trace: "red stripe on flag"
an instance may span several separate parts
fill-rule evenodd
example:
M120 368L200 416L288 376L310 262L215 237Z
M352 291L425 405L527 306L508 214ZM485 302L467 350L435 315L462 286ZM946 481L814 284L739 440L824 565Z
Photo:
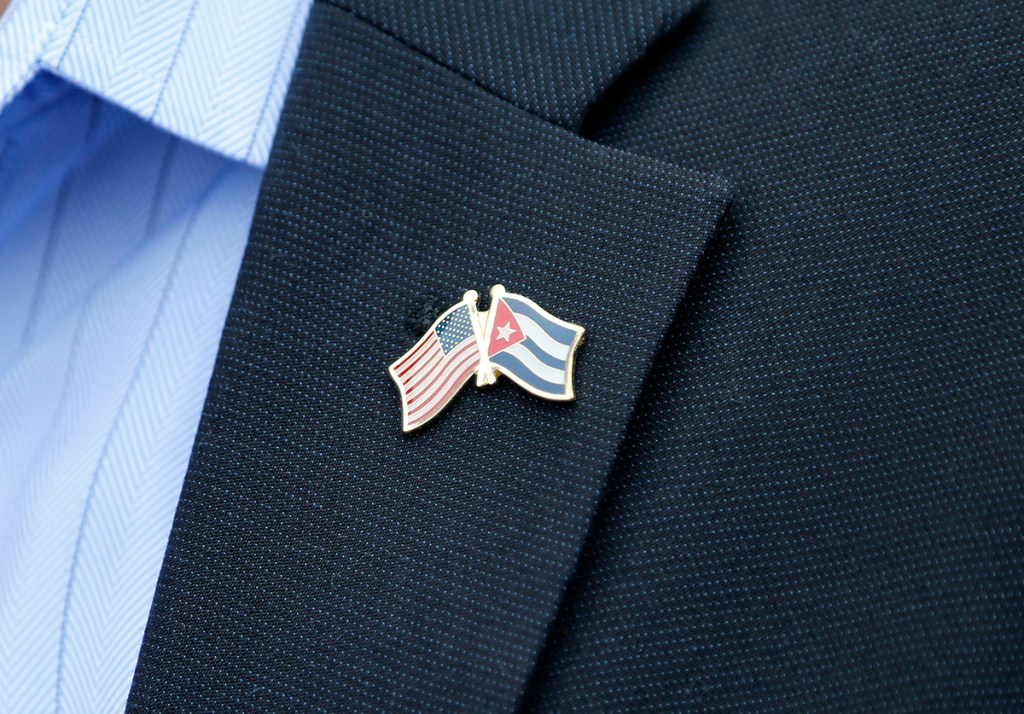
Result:
M407 375L403 380L407 392L411 394L423 380L427 378L446 362L443 352L439 346L436 350L418 366Z
M474 347L474 343L470 342L448 355L438 366L434 366L417 384L409 389L409 396L410 404L421 401L424 396L431 393L436 382L450 374L453 367L463 359L469 347Z
M428 333L423 336L419 342L393 365L396 371L402 367L428 343L431 333Z
M426 341L425 340L423 347L416 349L417 355L412 355L413 359L399 373L400 377L414 368L424 357L437 353L433 350L429 349L431 346L439 350L441 349L440 343L432 333Z
M466 357L457 364L453 365L453 369L445 375L444 379L428 394L417 400L415 404L410 407L410 417L425 411L430 412L440 408L444 405L438 398L450 387L452 383L463 371L475 369L476 363L471 357Z
M443 376L444 370L462 358L468 347L474 346L475 343L470 342L456 350L443 359L439 367L436 365L415 384L409 387L409 391L410 399L414 401L414 395L417 393L422 394L423 389L429 390L439 377Z
M465 379L465 375L475 369L479 358L477 353L472 351L465 351L465 354L459 356L457 363L450 364L443 372L439 383L409 401L410 417L429 407L428 412L432 412L434 408L438 408L444 405L444 399L435 401L435 397L442 393L452 385L453 379L457 384L461 384L460 379Z
M477 365L473 361L451 384L451 386L441 399L436 402L433 408L415 419L410 419L410 426L414 427L422 424L432 418L462 386L467 378L475 371Z

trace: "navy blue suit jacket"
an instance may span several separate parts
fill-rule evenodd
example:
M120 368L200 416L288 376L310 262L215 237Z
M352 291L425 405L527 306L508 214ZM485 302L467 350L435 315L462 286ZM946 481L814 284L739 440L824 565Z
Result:
M321 0L314 8L271 159L160 581L129 704L132 711L1010 711L1024 696L1022 517L1024 513L1024 342L1022 10L1020 3L781 0L550 0ZM401 433L398 396L386 370L463 291L501 283L588 330L576 367L576 403L548 403L507 384L465 392L446 414L412 436Z

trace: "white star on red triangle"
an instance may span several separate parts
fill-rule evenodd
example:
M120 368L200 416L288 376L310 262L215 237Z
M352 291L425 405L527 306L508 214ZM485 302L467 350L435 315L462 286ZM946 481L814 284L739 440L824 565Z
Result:
M511 322L506 322L505 326L499 326L498 329L499 334L497 338L509 342L512 334L518 331L511 327Z

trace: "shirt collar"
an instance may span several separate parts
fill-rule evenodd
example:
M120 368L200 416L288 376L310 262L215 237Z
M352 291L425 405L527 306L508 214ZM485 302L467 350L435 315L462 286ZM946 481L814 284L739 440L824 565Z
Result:
M265 166L311 4L308 0L15 0L0 21L0 111L40 71L48 71L132 112L171 133L229 157L258 166Z

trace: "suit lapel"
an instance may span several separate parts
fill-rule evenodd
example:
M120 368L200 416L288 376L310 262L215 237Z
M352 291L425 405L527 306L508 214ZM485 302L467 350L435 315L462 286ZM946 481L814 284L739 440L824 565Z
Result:
M314 8L267 174L147 629L129 705L134 710L281 707L336 709L487 710L512 708L526 680L576 558L651 360L728 195L721 180L596 145L551 122L579 123L573 110L542 117L529 111L535 101L501 96L499 79L473 82L450 56L447 66L345 9L323 3ZM399 399L386 367L418 339L428 319L472 288L483 292L494 282L533 299L554 314L588 328L576 368L576 403L547 403L506 382L486 392L469 386L445 415L412 436L402 434ZM622 44L633 53L650 38L646 29ZM594 80L591 94L611 80Z
M327 0L332 4L362 19L510 103L566 128L577 129L595 100L666 31L675 26L702 0L563 0L539 2L511 0Z

